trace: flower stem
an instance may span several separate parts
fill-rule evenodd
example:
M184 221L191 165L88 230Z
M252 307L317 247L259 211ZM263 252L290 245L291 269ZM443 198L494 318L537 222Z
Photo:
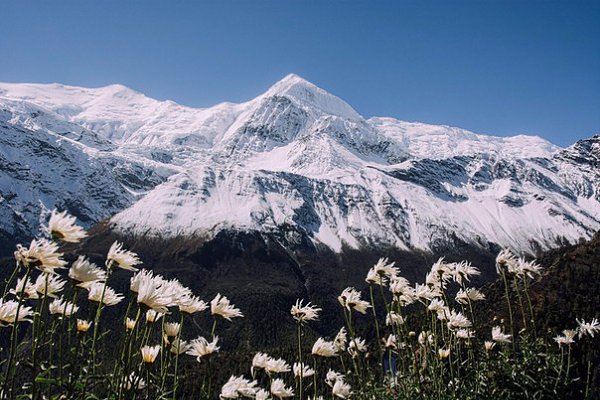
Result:
M505 289L505 296L508 308L509 313L509 317L512 337L515 338L514 331L513 316L512 309L510 301L508 283L507 284L506 274L503 268L500 269L503 282ZM514 350L515 348L515 340L512 341L513 349Z
M534 314L534 312L531 300L529 293L529 287L527 279L525 276L524 281L524 290L528 304L528 306L530 314L530 321L531 321L534 338L537 338L537 332Z
M297 328L298 350L298 358L300 365L301 375L299 381L299 398L302 399L303 397L303 372L302 354L301 335L301 323L297 321Z
M211 334L211 338L214 339L217 323L217 319L215 316L214 321L212 327Z
M32 354L33 370L34 376L32 384L32 398L37 400L37 383L38 359L38 355L37 348L40 341L44 342L43 341L43 337L45 336L45 330L43 329L44 321L43 316L48 295L48 287L49 273L45 273L45 280L44 295L40 304L39 308L39 312L37 316L37 325L34 317L34 327L38 326L35 334L35 338L32 347Z
M350 335L355 347L356 351L358 351L358 347L356 344L356 342L353 327L352 329L351 310L347 311L344 307L344 314ZM352 356L351 354L351 359L357 379L361 376L359 372L358 367L356 361Z
M317 366L316 357L313 356L313 367L314 371L313 378L313 384L314 388L313 393L313 399L317 399ZM301 381L302 379L304 377L301 377Z
M177 338L178 348L175 357L174 383L173 386L173 398L171 399L175 400L176 398L177 389L178 381L178 363L180 351L179 350L179 346L181 346L181 339L183 327L184 320L183 315L183 313L181 313L180 322L180 329Z
M567 367L565 375L565 379L564 382L566 386L568 384L568 380L571 364L571 346L570 344L568 348L567 361Z
M517 294L518 302L519 300L519 305L521 310L523 326L524 329L527 330L527 319L523 302L522 297L520 291L519 281L517 277L515 277L513 281L514 289Z
M378 351L378 352L381 357L381 349L380 342L381 338L380 333L378 320L376 310L373 293L373 289L372 285L369 285L370 295L371 304L372 308L372 312L375 325L376 335L376 344Z
M555 393L562 374L563 365L564 355L564 350L563 346L560 346L561 350L560 363L560 367L559 372L556 379L554 389Z
M104 298L109 277L112 270L113 261L111 260L107 265L107 270L106 279L104 283L102 292L98 307L96 313L94 321L94 327L91 353L92 351L92 373L94 373L96 366L96 343L99 330L99 324L102 311L103 307L103 302Z
M10 384L11 389L10 392L12 397L12 393L14 386L14 378L13 363L15 359L15 356L17 349L18 318L23 301L25 289L25 283L29 277L31 271L29 267L28 267L25 274L24 283L20 293L17 305L15 321L12 328L11 337L10 351L9 358L6 369L4 382L2 392L5 396L7 393L7 385L10 376L11 386Z
M19 261L16 261L16 265L12 273L9 278L6 282L6 285L3 291L2 299L4 300L6 296L10 286L12 282L19 270L20 265ZM24 289L27 278L24 278L23 283L23 289Z
M585 393L585 397L583 398L588 399L589 397L590 377L591 373L591 360L588 359L587 366L586 382Z

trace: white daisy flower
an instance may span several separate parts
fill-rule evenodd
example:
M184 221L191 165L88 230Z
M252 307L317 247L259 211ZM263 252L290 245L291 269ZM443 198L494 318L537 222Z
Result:
M225 319L231 321L231 318L240 317L244 317L240 310L231 305L229 300L224 296L217 294L211 302L211 315L218 315Z
M107 261L116 263L120 268L127 270L134 271L139 270L134 266L142 263L136 253L123 249L123 244L115 241L111 246L107 255Z
M369 303L361 299L361 293L352 287L347 287L338 298L339 303L344 307L350 311L353 309L365 315L367 310L370 306L371 307Z
M286 386L282 379L278 378L272 381L270 389L272 395L280 399L286 398L294 396L294 390Z
M68 215L66 211L58 213L56 209L52 211L46 230L54 237L65 242L76 243L87 236L85 230L76 224L76 217Z
M189 342L188 347L186 354L197 357L196 358L199 363L202 357L206 357L211 355L219 350L221 348L217 346L218 340L218 336L215 336L211 342L209 342L203 337L199 337Z
M290 313L296 321L302 323L310 321L317 320L319 316L319 312L323 310L315 306L310 304L310 302L303 306L303 300L298 299L295 304L291 309Z

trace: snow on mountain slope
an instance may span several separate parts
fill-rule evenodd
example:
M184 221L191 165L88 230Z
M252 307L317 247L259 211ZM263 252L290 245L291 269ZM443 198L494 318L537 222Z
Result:
M195 109L179 105L171 101L160 101L152 99L121 85L114 85L93 89L53 84L11 84L1 83L0 88L0 98L24 101L38 105L54 112L66 120L84 127L117 144L132 143L159 147L166 144L188 145L207 148L211 146L213 137L216 133L226 130L243 107L237 105L224 103L207 109Z
M301 234L309 236L337 251L345 244L351 247L389 245L406 249L425 249L450 245L453 235L466 242L484 246L488 242L497 243L521 251L531 251L531 240L537 241L544 247L552 247L564 239L573 242L593 234L600 226L598 189L593 199L585 198L584 194L559 187L568 177L561 178L562 167L553 163L542 176L538 171L540 166L531 161L512 164L499 160L486 160L479 157L448 158L442 166L436 162L408 161L397 166L364 167L334 179L309 177L282 171L219 170L209 167L194 174L176 175L131 207L112 218L119 227L138 232L145 230L168 237L204 234L230 228L265 231L277 235L281 226L288 225L295 226Z
M38 234L40 215L51 208L68 209L84 226L89 227L134 203L140 192L147 191L163 181L174 171L171 167L118 154L113 144L84 128L54 117L53 113L24 102L17 103L0 101L0 219L4 222L0 228L0 233L15 240L26 240Z
M547 157L561 149L542 138L535 136L520 135L509 137L500 137L481 135L459 128L453 127L401 121L391 118L372 117L368 121L384 134L397 140L402 143L408 152L415 156L426 158L432 158L441 159L454 156L482 153L498 153L505 157L521 158L532 157Z
M201 110L152 99L119 85L90 89L58 85L0 84L0 109L4 116L3 137L11 151L0 151L6 160L0 167L0 189L3 197L13 187L27 184L27 177L14 178L16 164L39 164L48 185L36 188L28 195L20 193L0 202L0 211L14 218L36 202L50 207L70 204L74 192L62 192L65 182L52 184L51 176L75 172L82 192L92 205L78 215L85 221L95 221L117 212L112 219L113 228L121 232L168 237L195 236L210 237L225 229L265 232L290 244L306 243L306 239L341 252L344 246L355 247L392 246L404 249L430 249L451 245L455 239L487 248L490 242L522 251L555 246L562 242L588 238L600 228L600 175L598 166L599 136L563 149L535 136L497 137L480 135L458 128L404 122L388 118L363 119L350 105L292 73L256 98L241 104L224 103ZM68 143L69 154L52 151L42 156L33 151L35 144L15 142L20 135L52 147L56 143ZM94 173L101 173L104 180L94 181ZM56 164L59 170L43 167ZM31 223L33 211L26 220Z

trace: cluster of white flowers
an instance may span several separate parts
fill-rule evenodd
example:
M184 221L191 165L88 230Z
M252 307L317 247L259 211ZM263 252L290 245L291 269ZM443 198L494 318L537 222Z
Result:
M392 304L386 304L385 325L393 331L380 338L382 349L393 352L399 352L406 346L406 342L400 342L398 333L406 322L406 317L402 315L401 308L416 302L420 303L440 321L454 340L468 342L475 337L472 321L465 315L465 310L472 310L472 303L485 300L486 296L478 289L466 286L472 278L480 275L480 270L467 262L449 263L440 258L430 269L423 284L411 285L407 279L399 275L399 269L387 259L380 259L368 272L365 281L369 284L388 288L392 294ZM343 326L332 341L319 336L312 346L311 354L315 357L338 357L347 352L353 360L368 351L367 341L357 336L348 337L347 329ZM221 398L233 398L253 396L257 399L267 399L269 395L281 399L294 396L294 391L286 385L282 378L272 378L270 391L256 388L256 381L250 382L244 378L232 376L222 389ZM538 276L542 270L535 262L516 257L504 250L498 257L497 266L520 278ZM424 330L418 335L418 343L424 350L433 351L440 360L450 359L451 351L458 351L452 344L432 331ZM353 310L365 315L374 304L362 299L361 291L349 286L337 297L346 314L348 324ZM257 370L264 370L269 376L290 371L290 366L285 360L274 358L260 352L253 357L251 371L253 378ZM565 330L562 336L555 338L559 345L568 345L574 342L576 336L593 336L600 331L600 324L596 318L589 322L579 321L577 330ZM343 374L330 370L324 380L331 389L331 396L347 400L352 394L351 386L346 383ZM317 319L322 309L298 299L289 312L299 324ZM484 350L489 353L499 345L512 343L512 335L504 332L502 326L494 326L491 331L491 340L484 341ZM301 362L295 362L291 369L298 380L316 376L316 370ZM457 306L454 310L447 300L446 291L452 282L459 286L454 297ZM238 385L243 388L248 384L253 388L245 393L235 390ZM407 337L416 337L415 332L410 332Z
M387 258L382 258L367 272L366 282L372 284L382 285L386 285L389 280L393 277L397 276L399 272L398 268L394 267L395 263L393 262L390 263Z
M593 337L600 332L600 323L597 318L593 318L590 322L586 322L583 320L576 319L577 325L577 329L566 329L562 331L562 335L558 335L553 339L560 347L564 345L570 345L575 343L575 337L581 338L585 336Z
M575 341L575 336L577 335L577 331L568 329L567 330L563 330L562 335L557 335L554 339L557 343L559 346L566 345L570 345L574 343Z
M485 295L477 289L473 288L469 288L465 289L460 289L457 293L455 297L456 302L460 304L465 305L471 302L485 300Z
M258 370L265 370L269 376L271 376L269 390L258 387L257 381L247 379L242 376L231 376L221 389L220 399L235 399L243 397L265 400L269 399L269 395L279 399L294 397L295 393L293 389L287 386L282 377L273 377L272 375L290 371L290 366L284 360L271 357L265 353L257 352L253 358L251 370L253 378ZM324 381L331 389L333 396L343 399L349 399L352 394L351 387L345 381L344 375L329 369ZM292 370L295 378L300 380L316 376L316 371L305 364L297 362L293 366ZM322 396L316 396L315 400L322 399Z
M49 304L49 312L52 314L58 314L66 316L70 316L74 314L79 310L79 306L76 305L63 299L56 299Z
M359 353L363 353L367 352L367 346L365 340L358 337L357 338L351 339L348 344L348 348L347 350L353 359L354 358L358 357Z
M254 398L258 390L256 386L258 385L256 380L251 381L243 377L239 376L231 376L227 382L223 385L220 396L221 399L236 399L241 397Z
M290 365L284 360L280 358L278 359L271 357L267 353L257 352L253 358L251 368L251 372L253 376L256 370L264 370L270 376L275 374L288 372L291 371Z
M496 269L499 274L505 271L515 276L522 278L526 276L533 279L541 275L542 271L542 267L534 261L527 261L522 257L517 257L509 249L505 249L500 252L496 258Z
M233 375L221 388L220 399L252 398L257 400L284 399L296 396L296 390L302 399L303 379L314 378L315 400L323 398L316 395L317 379L322 379L331 390L331 396L348 400L353 394L345 375L330 369L323 379L316 366L321 358L339 357L344 368L343 357L349 357L355 369L355 375L359 375L358 367L376 356L380 357L398 355L408 348L415 350L415 357L433 357L439 365L455 362L460 356L463 346L471 346L475 337L473 303L485 300L486 296L478 289L466 286L482 272L468 262L447 262L440 257L426 274L424 283L412 283L400 275L400 269L386 258L381 258L368 271L365 280L368 285L371 301L363 300L361 291L349 286L336 298L343 309L346 323L331 340L319 336L310 349L315 367L303 362L302 331L306 323L318 320L323 309L300 298L289 309L298 331L298 359L294 363L259 352L254 355L250 369L253 380ZM84 338L89 329L93 327L95 343L102 308L120 303L126 297L107 285L114 266L134 273L128 285L134 296L130 306L137 307L137 315L133 318L126 314L123 319L124 331L133 342L138 365L146 365L148 373L159 356L162 369L165 360L184 354L194 357L201 363L220 351L219 337L215 335L217 320L244 317L243 313L226 297L219 293L208 303L196 296L177 279L168 279L149 270L136 268L142 263L137 254L124 248L122 243L115 241L109 249L104 267L99 267L84 256L77 257L68 270L69 282L58 274L67 265L56 241L76 243L87 237L87 233L75 224L76 220L65 212L60 213L54 210L45 229L48 238L34 239L28 247L18 245L15 254L18 266L27 267L27 275L16 278L16 285L7 292L18 300L0 299L0 326L13 325L16 332L17 322L37 320L39 315L24 301L51 298L47 304L49 313L61 323L76 314L80 308L76 303L78 289L86 290L88 301L98 303L95 320L76 319L77 338ZM503 275L510 274L517 283L538 277L543 271L536 262L516 256L508 250L503 250L496 259L496 270ZM186 342L182 335L184 316L209 309L214 321L210 339L200 336ZM595 318L588 322L577 319L577 329L567 329L554 338L559 346L569 346L585 336L593 337L600 332L600 322ZM376 346L371 354L366 340L358 336L352 326L353 311L364 315L371 311L375 320ZM518 342L518 337L505 333L502 321L491 329L491 340L486 340L483 345L488 357L492 357L494 349L506 350L505 344ZM431 321L430 327L417 334L413 331L406 333L412 317L402 309L410 305L422 305ZM147 388L153 384L152 379L145 381L137 372L126 371L116 387L127 390ZM378 314L373 292L380 289L385 305L385 314ZM65 284L72 283L75 295L72 301L65 300ZM269 379L269 386L261 387L255 378L260 372ZM159 329L159 344L150 344L151 329ZM182 322L168 321L174 308L179 310ZM296 387L286 385L285 378L295 379ZM380 334L379 317L386 319ZM29 274L36 269L40 271L35 279Z
M67 301L64 297L58 298L68 282L57 273L67 265L56 241L76 243L87 237L87 233L76 224L76 219L65 212L60 213L55 210L51 214L45 231L50 238L34 239L28 247L18 245L14 255L17 262L16 274L21 266L26 268L27 274L23 277L17 277L16 284L8 292L20 301L0 299L0 325L11 325L21 321L33 322L34 313L33 308L21 303L26 300L35 300L44 297L55 298L48 305L49 314L65 318L75 315L81 307L76 304L78 288L86 289L88 301L98 303L95 321L76 319L75 327L78 335L84 335L94 325L93 347L95 342L100 314L103 307L117 305L125 297L107 285L113 267L136 272L130 279L130 288L139 306L136 318L124 317L125 332L133 338L138 336L140 332L133 333L139 325L140 310L145 310L146 332L138 337L145 337L143 346L139 347L139 356L145 364L152 364L163 350L176 355L187 354L200 361L219 351L218 336L213 335L210 341L201 336L187 342L181 339L182 324L178 322L164 321L171 307L177 307L181 313L192 314L208 309L209 304L196 296L176 279L167 279L150 271L136 268L142 263L137 254L124 248L123 244L116 241L111 245L106 257L105 268L99 267L84 256L80 256L69 266L68 275L74 289L73 301ZM232 379L224 389L222 398L233 398L239 395L268 398L268 392L253 390L253 384L242 379ZM210 303L211 315L229 320L244 315L224 296L218 293ZM126 390L143 388L150 384L133 372L118 384ZM149 332L153 324L162 318L163 322L161 332L163 343L155 345L149 344ZM299 303L298 318L308 321L315 318L320 309ZM290 371L291 367L282 360L269 359L266 368L271 373ZM274 382L271 392L275 397L286 398L286 387ZM30 273L34 267L42 272L32 282ZM303 366L304 375L310 374L311 369Z
M331 387L333 396L338 397L343 399L347 399L351 397L352 393L351 388L349 384L345 383L345 378L343 374L337 372L330 369L326 375L325 381L327 385Z
M68 263L62 259L63 253L58 252L58 244L57 244L46 239L34 239L30 244L29 248L26 248L19 244L15 253L15 259L20 264L29 267L31 266L36 267L42 271L48 273L55 274L57 269L62 269Z

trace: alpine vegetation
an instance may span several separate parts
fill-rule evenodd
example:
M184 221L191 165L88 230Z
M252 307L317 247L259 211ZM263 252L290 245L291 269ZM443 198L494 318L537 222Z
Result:
M222 293L204 301L176 279L168 279L148 269L139 269L143 265L138 255L116 242L107 250L104 266L98 266L81 254L69 266L62 251L64 243L76 243L88 236L73 217L53 210L42 237L32 241L28 247L18 245L14 255L16 265L5 284L0 305L0 334L3 338L0 399L30 398L35 399L218 399L380 399L577 398L590 399L599 395L592 375L597 366L590 354L600 334L598 316L582 316L563 332L538 332L529 286L544 276L542 266L503 250L495 260L507 317L489 317L485 307L488 292L470 286L471 279L481 272L467 261L455 263L440 259L432 265L423 282L410 283L394 263L382 258L366 274L367 293L350 286L336 297L345 322L332 337L311 338L307 330L322 317L323 309L306 298L291 304L287 323L296 323L295 337L289 337L291 352L284 348L254 353L241 365L236 354L226 351L218 335L223 324L239 324L251 310L240 310ZM119 293L114 274L116 270L130 275L127 293ZM208 335L200 336L193 314L204 312L211 323L205 328ZM122 303L124 312L116 320L108 315Z

